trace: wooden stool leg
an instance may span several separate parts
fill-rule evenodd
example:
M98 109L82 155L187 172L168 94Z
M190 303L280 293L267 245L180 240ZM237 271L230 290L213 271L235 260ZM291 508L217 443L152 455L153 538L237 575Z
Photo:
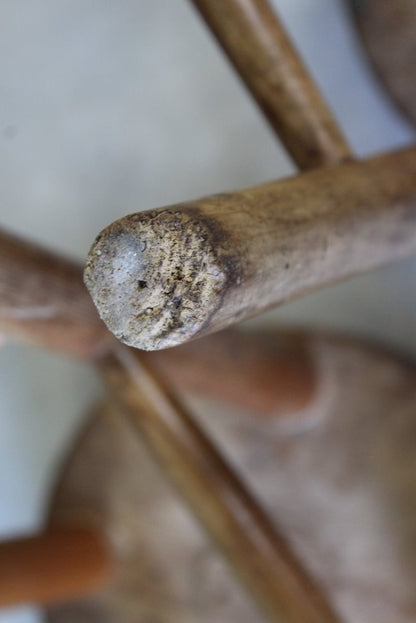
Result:
M145 363L132 356L130 349L121 346L99 363L105 379L129 417L134 427L143 437L198 519L226 556L234 570L272 621L290 623L336 623L338 619L320 590L302 567L282 536L210 439Z
M0 606L5 607L27 603L40 604L50 604L86 595L98 589L109 581L114 571L114 565L104 540L102 536L86 528L63 528L56 528L38 536L13 540L0 543Z
M350 148L317 87L314 83L288 35L268 2L264 0L192 0L221 45L241 77L299 168L307 169L336 164L351 157Z

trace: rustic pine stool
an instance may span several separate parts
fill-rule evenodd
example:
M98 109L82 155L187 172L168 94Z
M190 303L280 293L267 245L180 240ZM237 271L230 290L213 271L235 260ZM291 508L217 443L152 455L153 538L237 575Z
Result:
M7 234L0 234L0 325L5 334L93 362L101 372L112 395L97 408L67 458L58 477L44 534L0 545L0 606L31 601L45 604L50 622L130 622L249 621L271 620L291 623L351 621L409 623L415 619L416 542L415 509L416 372L413 364L377 347L329 335L294 332L248 333L227 328L245 318L340 279L416 252L416 151L412 148L362 161L355 160L336 123L272 10L264 0L193 0L300 169L301 175L254 188L124 217L101 232L91 248L85 272L86 292L79 266ZM395 2L416 22L416 7L404 0Z

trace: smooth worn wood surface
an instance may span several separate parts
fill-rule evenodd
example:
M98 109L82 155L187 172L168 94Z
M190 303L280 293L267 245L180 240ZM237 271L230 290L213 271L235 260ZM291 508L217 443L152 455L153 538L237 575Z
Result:
M211 398L254 410L260 415L288 414L303 408L312 398L315 386L315 373L311 363L308 345L295 334L227 331L199 342L196 349L192 343L166 353L149 353L149 359L181 392L196 392ZM50 349L56 349L70 356L91 358L118 343L100 319L82 280L82 267L51 252L35 247L29 243L0 231L0 328L6 339L12 337Z
M23 604L51 604L85 596L98 591L114 577L115 568L107 545L98 531L85 528L69 527L56 527L39 536L16 539L0 543L0 607L8 607Z
M338 620L320 591L304 569L261 507L209 438L148 367L124 347L120 346L118 350L102 359L100 367L106 381L125 410L135 430L142 435L172 481L200 522L223 552L233 568L252 595L268 614L269 620L281 623L334 623Z
M416 30L416 0L367 0L363 1L349 0L366 50L383 85L395 101L411 120L416 124L416 48L415 44Z
M86 284L103 320L118 339L132 346L147 350L166 348L232 325L266 309L355 274L416 253L416 148L411 148L360 162L354 162L312 172L233 193L221 194L186 203L126 216L103 230L92 246L85 271Z
M216 408L199 400L191 402L199 420L279 525L303 564L315 576L339 612L343 623L414 623L416 616L415 586L416 582L416 462L414 449L416 442L416 370L391 354L353 341L311 336L310 340L315 363L319 368L319 392L301 421L263 421L250 414ZM108 405L95 414L72 448L57 478L57 489L52 501L51 516L54 523L88 516L108 537L121 570L113 584L95 597L48 610L49 623L221 623L259 623L264 621L198 524L168 484L164 475L141 440L132 434L131 423Z
M266 0L192 0L221 45L236 69L295 162L302 169L309 169L338 163L350 157L350 149L335 120L274 11Z

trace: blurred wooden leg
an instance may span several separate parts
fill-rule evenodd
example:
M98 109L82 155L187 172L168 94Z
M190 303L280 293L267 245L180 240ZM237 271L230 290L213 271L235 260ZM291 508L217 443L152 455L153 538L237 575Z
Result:
M259 416L271 418L300 412L313 401L318 386L316 365L313 358L310 334L293 331L248 331L226 330L175 348L139 354L147 360L176 388L203 397L229 404Z
M100 589L110 580L114 572L114 565L107 546L102 536L87 528L62 527L53 529L38 536L7 541L0 543L0 606L5 607L22 604L49 604L81 597Z
M32 243L0 230L0 331L7 337L11 336L30 343L58 351L70 356L85 358L91 357L113 341L107 329L100 319L83 284L81 268L79 264Z
M357 22L358 30L362 37L368 55L373 64L376 71L376 77L380 78L383 86L402 110L415 125L416 123L416 63L415 44L416 22L416 4L414 0L368 0L362 1L348 0Z
M268 512L301 561L315 578L344 621L374 623L414 623L416 616L414 593L416 573L416 548L414 510L416 503L416 483L414 449L416 442L416 369L388 351L348 339L311 335L314 355L319 362L321 392L304 415L309 426L300 428L264 422L253 416L199 402L197 422L214 439L240 476ZM119 409L106 402L93 415L71 449L57 477L57 487L51 499L51 518L54 523L69 521L80 516L92 518L98 528L110 535L120 570L110 587L90 599L49 610L48 623L89 623L147 621L186 623L259 623L264 620L252 604L248 591L239 585L210 538L192 516L165 474L134 430L130 419L121 416ZM142 411L134 428L139 432L147 413ZM203 465L202 453L193 459ZM207 465L207 478L213 477Z

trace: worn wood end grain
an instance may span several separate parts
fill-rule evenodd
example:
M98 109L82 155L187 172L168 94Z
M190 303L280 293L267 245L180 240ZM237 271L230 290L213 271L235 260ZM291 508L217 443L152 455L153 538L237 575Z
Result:
M112 224L97 237L90 252L84 276L86 284L103 320L118 339L127 344L147 350L154 350L174 346L185 341L199 332L209 317L217 307L223 291L234 274L229 255L223 251L221 234L214 224L208 223L208 218L190 207L186 209L167 209L130 215Z

